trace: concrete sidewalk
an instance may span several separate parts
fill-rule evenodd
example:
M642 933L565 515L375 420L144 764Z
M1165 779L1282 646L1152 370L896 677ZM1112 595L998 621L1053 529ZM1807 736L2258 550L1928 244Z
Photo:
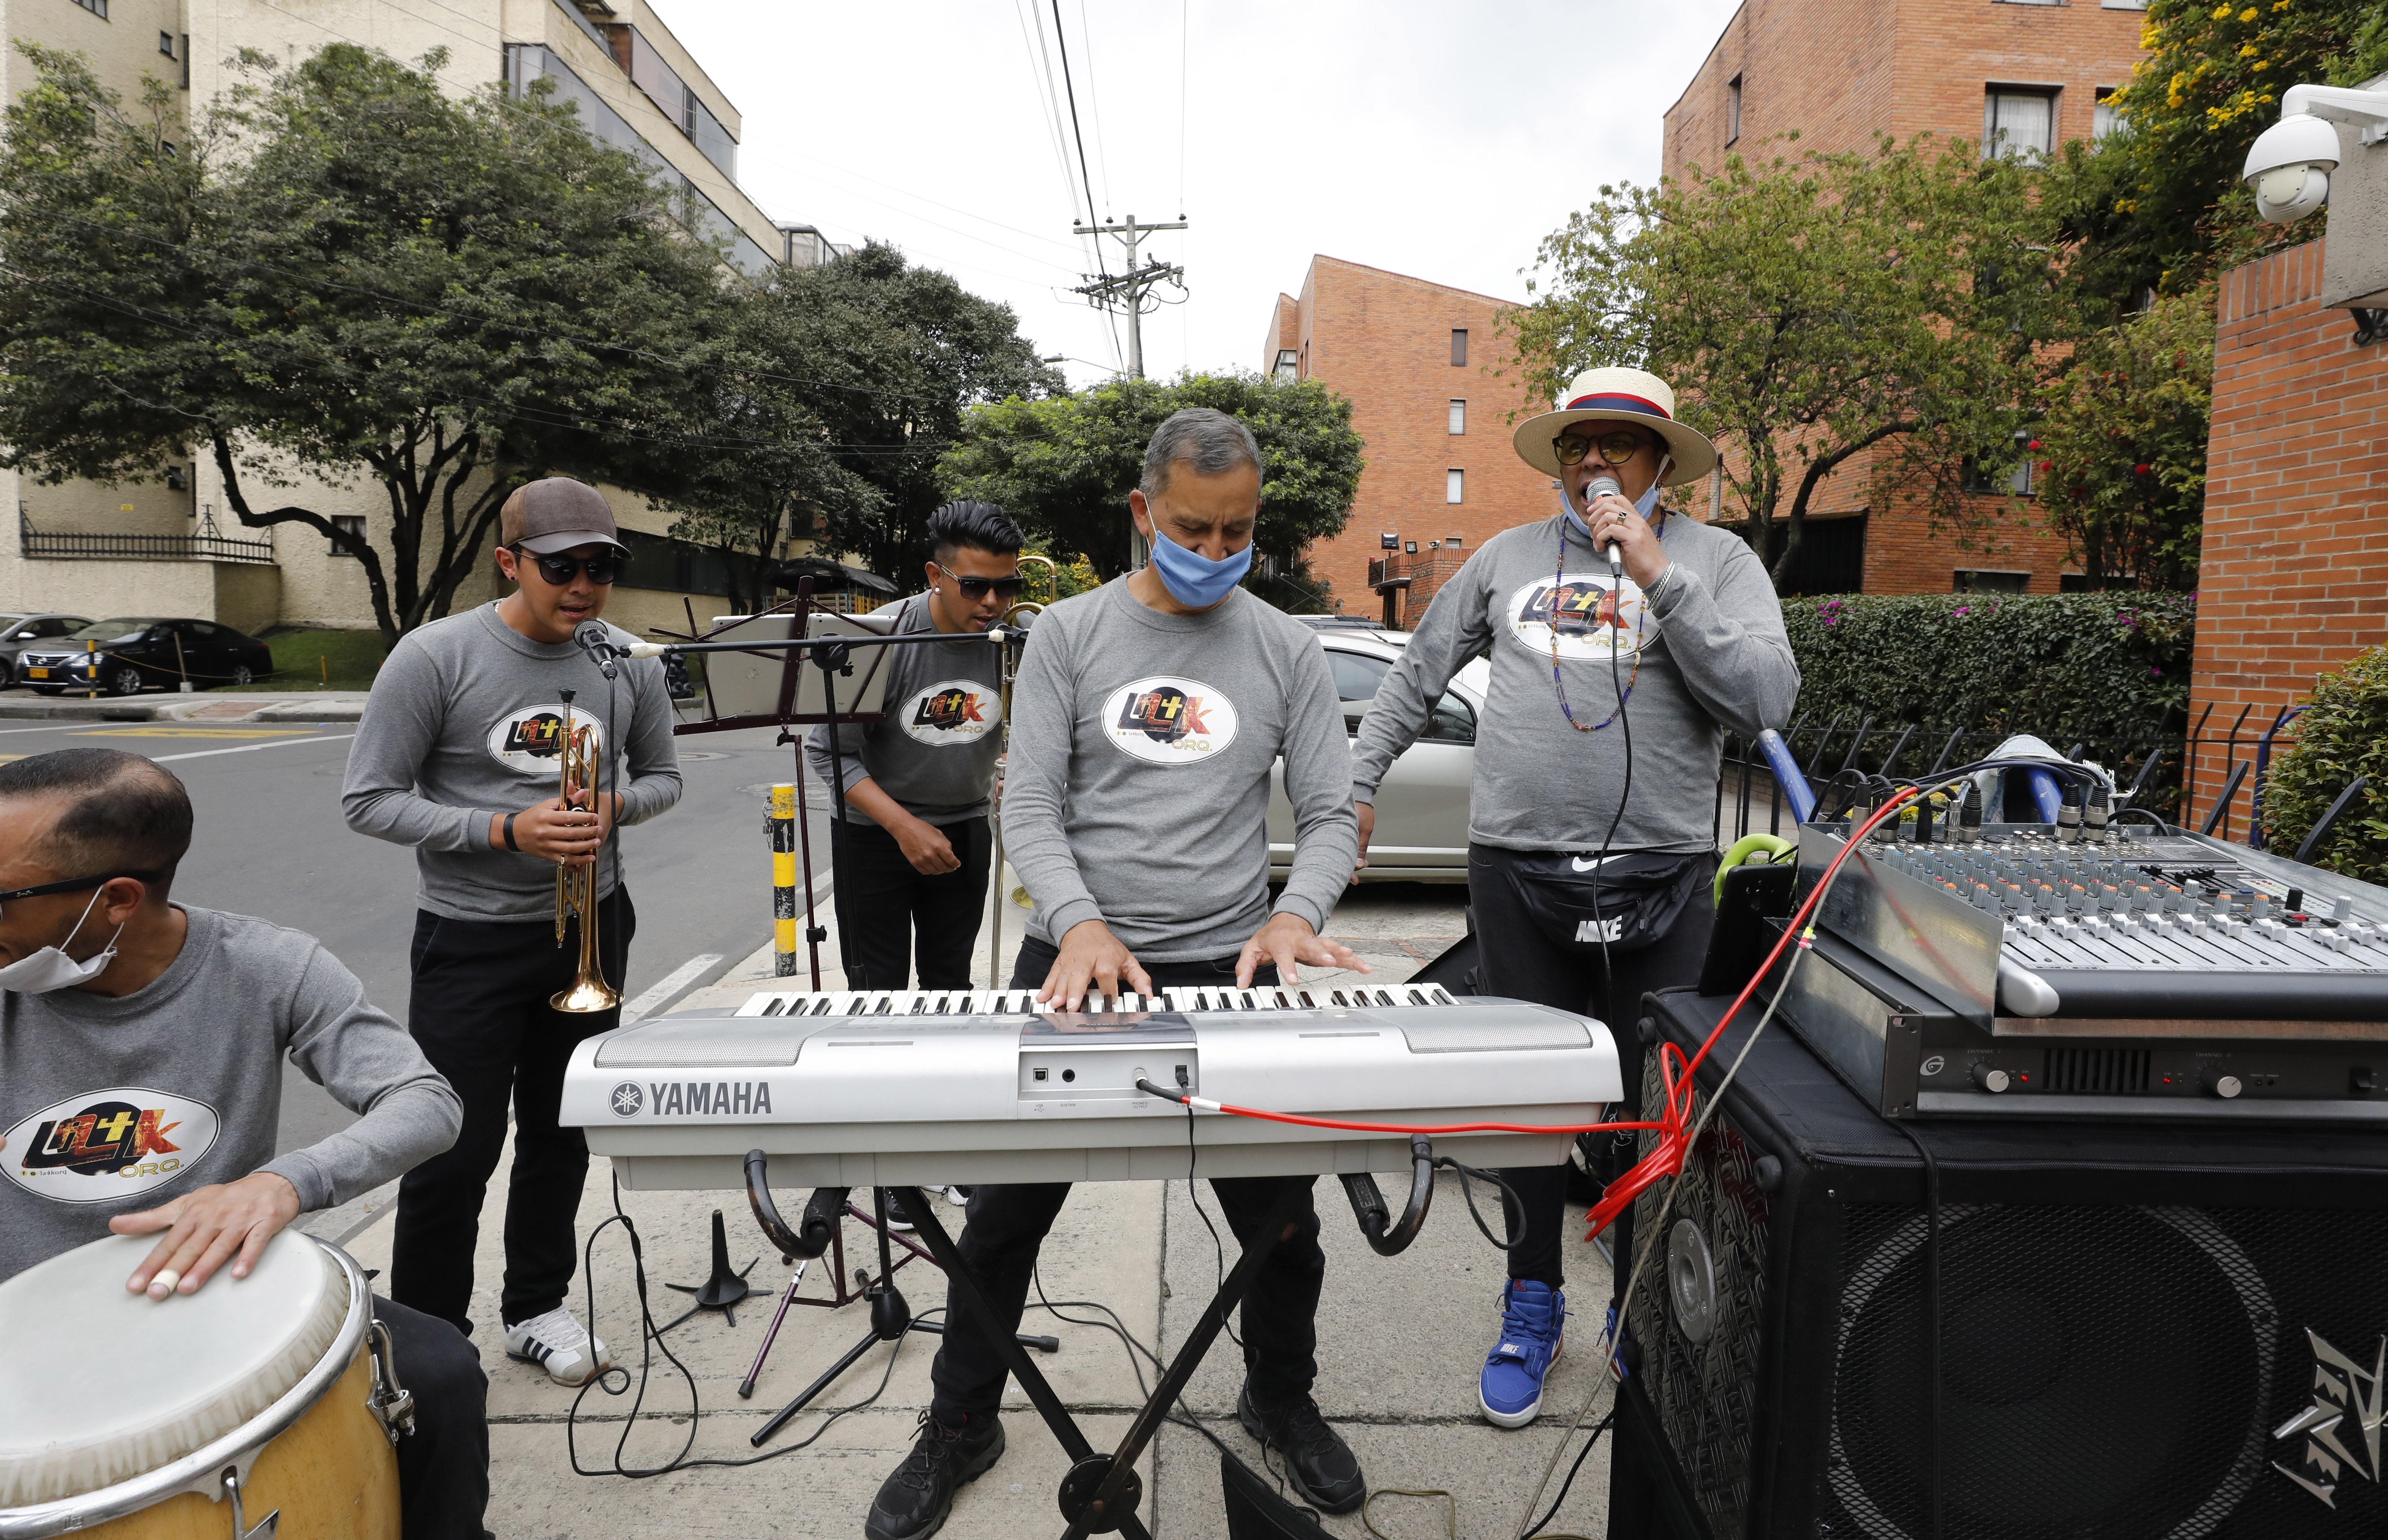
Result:
M573 1473L611 1469L641 1362L631 1252L602 1157L580 1195L577 1230L594 1255L570 1302L581 1313L593 1281L597 1331L634 1378L630 1395L584 1395L578 1429L567 1426L575 1396L496 1345L505 1163L483 1212L473 1314L491 1383L493 1531L510 1538L668 1532L691 1537L856 1536L875 1488L905 1453L929 1397L930 1337L873 1348L819 1399L827 1409L879 1399L832 1424L809 1409L768 1445L777 1450L819 1434L809 1448L742 1470L701 1466L642 1481ZM1495 1329L1504 1260L1475 1229L1452 1178L1444 1179L1423 1236L1401 1257L1376 1257L1357 1231L1339 1183L1316 1188L1330 1269L1319 1319L1317 1401L1361 1458L1373 1486L1449 1491L1462 1537L1505 1537L1594 1372L1590 1356L1607 1273L1590 1246L1571 1248L1580 1346L1553 1370L1549 1415L1535 1428L1506 1433L1483 1423L1474 1404L1477 1371ZM731 1261L759 1292L727 1319L710 1313L671 1328L655 1346L643 1404L621 1458L633 1470L666 1464L694 1431L691 1458L743 1459L761 1421L868 1332L863 1308L792 1307L751 1400L736 1395L787 1277L733 1192L620 1193L643 1251L650 1310L660 1326L687 1306L667 1284L701 1282L709 1268L711 1214L723 1214ZM1059 1336L1061 1351L1037 1360L1097 1449L1115 1444L1145 1394L1127 1351L1084 1300L1108 1306L1138 1341L1166 1355L1183 1338L1215 1287L1221 1260L1203 1219L1222 1225L1207 1187L1197 1214L1186 1182L1080 1184L1044 1249L1039 1282L1052 1311L1033 1301L1023 1329ZM1016 1386L1007 1392L1005 1458L960 1496L943 1534L959 1540L1061 1533L1054 1495L1068 1460ZM1463 933L1462 889L1385 884L1353 890L1328 927L1389 982L1404 978ZM1144 1459L1147 1522L1168 1539L1225 1536L1216 1451L1197 1433L1172 1425ZM1241 1368L1237 1345L1222 1338L1184 1397L1202 1424L1257 1470L1264 1459L1233 1418ZM1584 1466L1548 1534L1605 1533L1606 1445ZM666 1011L733 1005L776 980L768 947ZM387 1268L387 1200L311 1228L338 1234L367 1268ZM1390 1540L1445 1535L1443 1500L1388 1496L1372 1515ZM944 1306L942 1279L917 1261L896 1275L916 1315ZM847 1269L876 1261L868 1228L846 1224ZM826 1259L807 1269L799 1299L826 1298ZM1004 969L1017 948L1024 910L1005 913ZM1357 1513L1326 1522L1339 1537L1368 1534ZM833 921L821 985L837 989ZM665 1347L685 1365L695 1389L663 1357ZM940 1218L958 1227L961 1210L942 1205Z
M164 692L124 697L95 696L40 697L25 689L0 691L0 719L136 722L210 721L355 721L361 717L367 692L322 690L274 692Z

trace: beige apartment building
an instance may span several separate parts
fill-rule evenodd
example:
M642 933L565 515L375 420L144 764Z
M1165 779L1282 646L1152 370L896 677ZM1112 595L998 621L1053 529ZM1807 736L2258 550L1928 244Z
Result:
M545 77L595 133L679 180L692 222L730 240L733 267L757 276L780 263L812 266L840 253L808 225L776 225L737 183L741 113L643 0L0 0L10 46L0 57L0 91L11 101L32 84L32 69L12 45L19 39L82 54L126 101L137 101L146 74L174 89L183 103L204 102L231 83L225 61L243 46L297 58L337 41L367 45L411 62L438 47L449 50L441 79L459 94L499 80L516 92ZM159 484L44 486L0 469L0 495L18 514L14 536L0 529L0 611L57 611L92 615L156 614L214 620L253 633L278 625L368 630L374 625L362 569L310 527L244 528L227 508L214 467L202 457ZM715 557L664 536L671 519L634 495L606 489L635 555L608 615L630 629L685 625L686 598L701 623L721 608L707 574ZM286 499L375 531L387 515L381 487L363 478L345 486L311 482ZM497 596L493 562L458 595L459 607Z

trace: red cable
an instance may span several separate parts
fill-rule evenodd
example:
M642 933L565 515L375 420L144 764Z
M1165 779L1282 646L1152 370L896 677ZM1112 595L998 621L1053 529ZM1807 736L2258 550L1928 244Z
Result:
M1841 865L1876 826L1898 813L1918 791L1908 786L1854 828L1809 896L1793 915L1777 942L1696 1054L1687 1058L1674 1043L1660 1044L1658 1066L1665 1091L1665 1108L1658 1121L1614 1122L1576 1125L1527 1125L1487 1123L1427 1126L1397 1125L1320 1118L1217 1103L1218 1110L1237 1116L1318 1129L1398 1135L1505 1132L1536 1135L1569 1135L1597 1131L1651 1130L1661 1135L1653 1150L1613 1183L1588 1213L1587 1242L1607 1228L1640 1194L1659 1179L1678 1174L1688 1149L1696 1072L1726 1029L1803 927ZM1189 1094L1169 1098L1184 1105L1195 1100Z

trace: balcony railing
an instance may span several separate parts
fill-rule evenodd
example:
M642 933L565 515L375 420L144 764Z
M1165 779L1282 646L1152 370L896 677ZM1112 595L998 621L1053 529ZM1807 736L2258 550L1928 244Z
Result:
M99 561L198 561L273 565L273 550L271 539L242 539L211 533L183 536L82 532L52 533L36 531L20 509L20 554L29 559Z

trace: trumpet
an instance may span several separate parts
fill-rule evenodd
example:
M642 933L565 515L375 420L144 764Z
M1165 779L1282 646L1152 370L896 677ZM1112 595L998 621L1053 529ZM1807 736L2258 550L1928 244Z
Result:
M603 979L597 943L599 886L603 848L601 844L596 859L584 866L561 865L556 875L554 935L559 947L565 943L568 927L577 921L579 934L579 958L574 983L551 997L551 1007L567 1013L597 1013L616 1008L621 994ZM593 807L603 795L602 784L603 766L593 726L576 726L572 706L575 691L560 691L565 713L558 747L560 800L568 808L576 786L588 788Z

